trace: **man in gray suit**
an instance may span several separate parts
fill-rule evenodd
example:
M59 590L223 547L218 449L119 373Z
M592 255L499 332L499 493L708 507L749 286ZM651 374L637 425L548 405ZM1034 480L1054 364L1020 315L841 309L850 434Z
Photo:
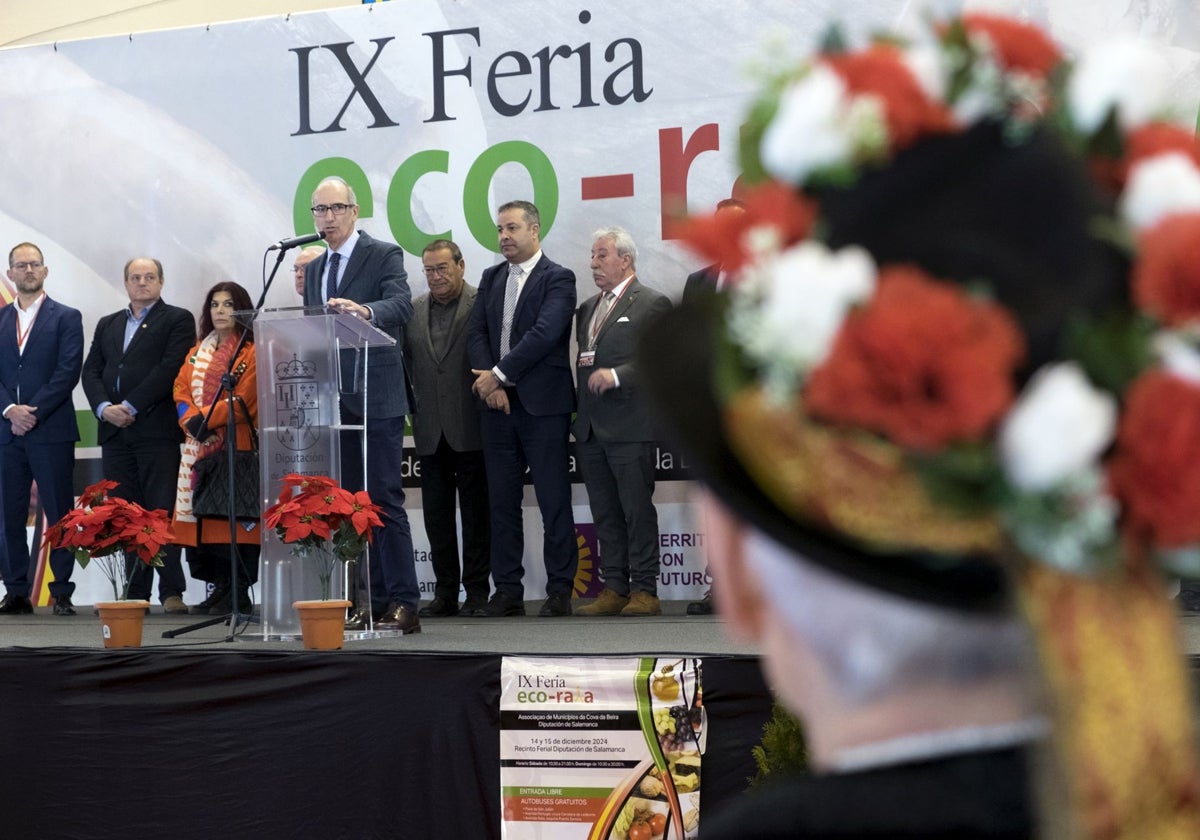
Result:
M599 293L581 304L576 313L578 409L572 429L600 545L600 559L605 587L594 603L575 609L576 615L658 616L659 537L657 515L653 499L655 467L655 436L633 361L637 337L650 322L671 308L667 297L641 284L636 276L636 246L627 230L610 226L594 232L590 266Z
M413 314L412 301L401 249L355 229L359 209L353 189L342 178L330 177L320 182L313 194L312 210L317 230L325 234L328 252L305 267L304 303L358 315L397 340L394 346L370 350L367 385L366 437L370 461L364 484L374 502L382 507L383 526L377 530L370 554L370 605L360 604L347 623L353 629L365 626L369 608L380 625L408 633L420 632L419 598L410 527L404 506L405 494L401 482L405 417L409 409L402 354L403 330ZM361 489L364 483L360 442L354 433L344 433L342 444L342 484L349 489ZM342 414L348 426L362 421L363 407L362 395L342 394ZM343 359L343 384L353 379L348 360Z
M476 288L464 282L465 264L460 248L451 240L439 239L424 247L422 261L429 292L414 300L414 316L406 331L404 349L412 379L415 404L412 418L415 445L420 461L424 524L429 538L435 581L435 598L418 612L421 617L447 617L459 614L458 591L461 584L467 594L461 611L468 615L485 606L488 599L490 529L486 477L480 430L480 408L471 388L474 380L467 357L466 328L476 296ZM463 546L461 574L456 523L456 495L461 513Z

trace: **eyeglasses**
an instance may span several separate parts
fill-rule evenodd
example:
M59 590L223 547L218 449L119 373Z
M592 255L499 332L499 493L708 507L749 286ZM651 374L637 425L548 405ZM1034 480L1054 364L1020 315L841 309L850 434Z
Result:
M317 205L312 207L311 210L314 217L324 216L330 210L336 216L340 216L345 214L347 210L357 205L341 203L326 205Z
M10 267L14 270L21 272L31 269L35 271L39 270L44 267L44 263L40 261L28 261L24 262L20 262L12 263Z
M449 275L453 267L451 264L440 264L432 267L427 266L423 267L423 272L426 277L431 277L439 275L444 276Z

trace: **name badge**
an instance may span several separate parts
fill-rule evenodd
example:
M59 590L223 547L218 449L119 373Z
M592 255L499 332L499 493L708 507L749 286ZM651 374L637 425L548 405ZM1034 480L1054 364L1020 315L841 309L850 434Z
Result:
M579 355L578 364L579 367L594 367L596 351L592 350L588 350L586 351L581 351Z

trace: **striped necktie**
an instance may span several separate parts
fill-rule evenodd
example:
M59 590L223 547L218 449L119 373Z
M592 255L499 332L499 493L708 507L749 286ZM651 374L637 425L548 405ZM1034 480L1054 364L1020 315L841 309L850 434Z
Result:
M523 271L519 264L510 264L504 299L502 325L500 341L500 354L501 358L507 355L511 348L511 333L518 295L519 287L519 279Z

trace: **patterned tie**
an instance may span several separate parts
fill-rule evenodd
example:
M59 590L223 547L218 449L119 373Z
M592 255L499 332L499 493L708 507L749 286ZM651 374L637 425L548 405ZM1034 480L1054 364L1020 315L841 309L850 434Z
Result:
M522 271L520 264L510 264L504 300L502 326L500 341L500 354L501 358L507 355L511 348L511 331L517 302L519 286L519 281Z
M338 285L338 274L341 257L337 251L333 251L330 255L329 259L327 281L327 300L335 297Z
M603 294L597 304L591 324L589 349L594 349L599 333L615 300L615 295L611 291Z

